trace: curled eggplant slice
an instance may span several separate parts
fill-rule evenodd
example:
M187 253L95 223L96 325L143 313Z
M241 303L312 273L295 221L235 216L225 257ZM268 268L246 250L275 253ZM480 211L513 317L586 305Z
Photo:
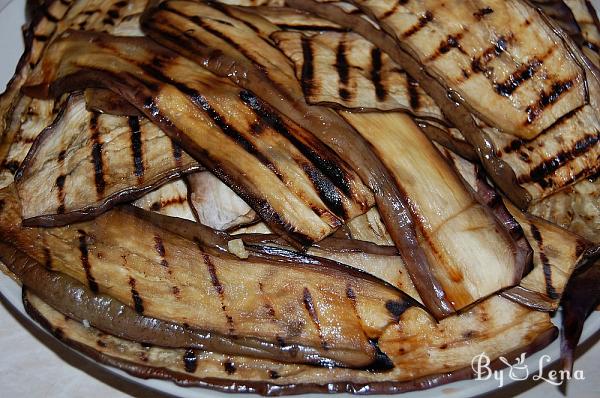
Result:
M160 129L146 119L134 116L120 117L88 112L83 95L75 94L68 101L56 121L39 135L16 175L16 186L21 200L24 225L33 226L59 226L95 217L118 203L130 201L183 174L201 169L200 165L171 141Z
M24 228L20 224L18 203L11 189L3 191L0 198L3 204L0 216L1 239L12 244L51 270L63 273L87 285L92 292L108 294L146 316L188 325L193 328L224 335L252 338L275 344L279 343L296 344L313 349L321 356L351 367L377 366L381 359L373 342L405 309L419 304L396 288L368 274L329 260L308 256L282 249L264 246L247 248L245 260L229 252L229 244L224 249L215 243L224 238L213 230L198 223L177 219L175 224L193 234L186 238L158 227L138 215L148 213L131 206L130 210L114 209L92 221L66 227L47 229ZM151 212L151 217L166 217Z
M372 194L343 160L321 143L308 132L274 111L253 94L234 85L228 80L220 78L145 38L129 38L70 31L66 36L54 43L53 49L30 82L29 92L42 95L53 94L79 86L95 86L100 84L120 93L158 125L188 153L200 161L223 180L254 208L271 227L301 244L317 241L329 234L346 220L366 212L372 203ZM178 80L172 80L172 76L178 76Z
M91 325L104 332L143 344L174 348L201 350L225 354L271 359L279 362L306 363L322 366L344 365L322 356L316 351L298 344L290 345L279 342L275 344L265 342L258 339L239 337L232 338L218 333L203 331L187 326L142 315L132 308L107 295L94 293L87 287L67 275L47 270L44 266L12 246L4 243L0 243L0 259L17 277L27 290L32 292L63 314L79 321L86 321Z
M497 358L500 354L509 360L541 349L556 338L556 329L549 320L548 315L531 311L498 297L488 300L466 314L445 319L443 327L418 319L418 314L407 311L406 322L417 322L404 331L399 327L390 330L390 348L409 352L404 360L397 356L398 366L384 372L347 369L336 367L326 369L232 355L224 355L198 350L170 349L158 346L149 347L101 332L93 327L87 327L55 310L29 291L23 297L25 307L30 315L63 342L100 362L117 367L137 377L167 379L184 386L199 386L227 392L247 392L270 396L306 393L346 392L360 394L397 393L430 388L450 382L473 377L470 357L484 352L494 359L490 368L497 369L504 366ZM434 337L435 349L430 352L412 349L424 334ZM476 339L464 339L466 334L477 335ZM459 359L469 357L467 361Z

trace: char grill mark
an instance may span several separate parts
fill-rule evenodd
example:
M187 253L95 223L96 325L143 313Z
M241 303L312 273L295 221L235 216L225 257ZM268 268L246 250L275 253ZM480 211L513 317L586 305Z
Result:
M498 83L495 84L495 89L499 95L508 97L516 90L525 82L533 77L533 76L539 69L542 64L542 60L533 59L526 65L524 65L516 71L511 74L504 82Z
M406 39L422 30L428 23L432 21L434 17L432 12L428 9L423 15L419 17L417 24L414 25L410 28L404 32L403 32L402 36L405 40Z
M531 124L540 116L544 109L558 101L561 96L567 93L570 89L574 87L574 83L572 80L570 80L559 82L554 82L549 92L541 91L539 99L537 104L530 106L526 109L527 115L527 124Z
M374 47L371 52L371 80L373 84L375 91L377 99L381 101L385 100L387 96L387 91L385 87L382 83L381 75L382 61L382 53L380 48Z
M487 6L485 7L480 9L474 13L475 18L478 20L480 20L484 18L485 16L490 14L494 12L494 11L491 7Z
M169 265L167 260L166 259L166 253L163 241L161 237L157 235L155 235L154 239L154 243L155 243L154 247L156 251L161 258L161 263L160 261L161 266L162 266L167 269ZM162 208L166 205L161 205ZM183 203L184 199L181 203Z
M89 288L95 293L98 293L99 289L98 285L93 275L92 276L91 264L89 260L89 250L87 240L88 242L89 237L84 230L78 230L79 238L79 242L80 258L88 283Z
M134 174L141 179L144 175L145 170L143 157L142 134L140 127L139 120L138 116L131 116L128 118L128 122L131 132L131 146L133 159L134 169Z
M318 315L316 311L315 304L312 296L308 288L305 287L303 290L303 302L306 309L308 313L318 332L319 336L321 340L321 345L325 350L329 349L328 344L323 335L321 328L321 326Z
M189 349L187 350L186 350L183 356L183 360L184 366L185 371L189 373L195 373L197 369L198 364L198 360L197 355L194 349Z
M555 300L560 297L557 293L552 283L552 268L546 255L544 252L544 245L542 236L538 228L533 224L531 224L530 229L531 233L539 248L540 252L540 259L542 262L544 278L546 285L546 292L549 298Z
M339 81L340 85L339 90L339 94L341 98L345 100L349 100L352 96L352 92L345 87L348 86L349 80L349 68L348 61L346 55L346 44L343 38L339 42L337 47L336 56L336 60L335 67L338 73Z
M309 97L312 95L314 84L313 85L314 77L314 68L313 64L314 60L313 55L313 51L311 42L307 37L303 37L301 42L304 62L302 67L301 80L302 89L305 97Z
M230 335L235 335L235 328L233 319L228 313L227 308L225 304L225 290L218 277L215 266L208 255L203 254L203 261L206 266L210 276L211 282L217 293L221 302L221 306L222 310L227 322L229 330L228 331Z
M131 289L132 300L134 304L134 308L137 313L142 314L143 314L144 310L143 301L139 293L136 288L136 281L133 277L129 277L129 285Z
M394 4L392 8L382 14L381 13L380 19L384 20L390 17L396 13L399 7L407 4L410 0L397 0L395 4Z
M94 170L94 178L97 194L99 197L103 195L106 185L104 177L104 167L102 153L103 143L100 136L97 123L99 114L93 113L90 119L90 129L92 133L91 137L92 145L91 151Z

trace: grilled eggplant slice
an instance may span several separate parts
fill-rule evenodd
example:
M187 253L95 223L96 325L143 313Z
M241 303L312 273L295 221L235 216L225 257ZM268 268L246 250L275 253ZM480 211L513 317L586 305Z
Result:
M396 339L394 349L407 349L406 366L397 366L388 372L376 372L337 368L322 369L304 365L295 365L238 356L228 356L197 350L179 350L145 346L103 333L92 327L87 327L61 314L31 293L25 293L24 304L29 314L62 341L101 362L118 367L136 376L172 380L181 385L206 387L228 392L250 392L265 395L282 395L315 392L347 392L361 394L396 393L428 388L473 376L470 362L458 359L486 352L492 359L502 355L509 359L536 351L555 339L556 331L545 314L530 311L500 298L489 299L467 314L446 319L444 325L431 324L426 321L405 331L391 332ZM435 346L439 348L429 353L419 350L411 350L422 336L425 329L427 336L436 333ZM497 360L491 365L494 369L504 366ZM419 321L417 314L411 312L410 319ZM476 335L477 339L465 339L465 334ZM503 316L496 316L500 308Z
M210 228L202 227L203 234L194 234L194 240L190 240L157 227L137 216L141 209L136 212L114 209L90 222L60 228L46 229L23 228L20 224L18 203L13 192L6 190L1 194L4 205L0 219L1 229L0 238L12 244L52 270L64 273L85 284L94 292L105 293L133 308L141 314L182 324L186 323L194 328L224 335L254 338L275 344L282 339L288 344L297 344L317 350L321 356L354 367L376 365L379 359L376 348L370 341L378 338L403 310L417 303L404 293L379 279L341 264L280 249L260 246L249 249L249 260L242 260L213 242L223 239ZM197 230L202 225L178 219L176 224L185 229L188 222Z
M72 96L55 122L40 134L16 176L16 187L21 198L24 226L60 226L95 217L118 203L130 201L183 174L201 169L200 165L171 141L161 130L146 119L134 116L122 117L87 112L83 95L77 94Z
M53 49L31 80L31 84L41 84L39 94L47 94L48 85L53 82L51 92L73 89L67 85L89 86L106 85L111 89L122 94L156 123L190 154L199 160L230 186L255 209L270 226L302 244L318 241L338 227L341 223L367 211L372 202L372 195L346 163L310 134L274 111L250 92L237 88L229 80L221 79L146 39L140 38L117 38L106 35L71 32L64 39L55 42ZM172 80L171 76L178 76L178 81Z
M579 28L582 41L576 40L576 41L582 48L585 54L598 66L600 65L600 23L598 19L597 13L593 6L589 0L564 0L564 3L569 7L576 22Z
M306 363L322 366L333 366L337 364L330 359L319 356L319 352L297 344L290 345L280 342L272 344L256 339L237 336L233 338L216 333L197 330L187 326L142 315L138 313L132 308L107 295L94 293L87 287L67 275L47 270L40 264L31 258L8 244L0 243L0 258L19 279L26 289L33 292L54 308L68 316L79 321L85 321L101 331L144 344L175 348L211 351L223 354L241 355L257 358L265 358L288 363Z

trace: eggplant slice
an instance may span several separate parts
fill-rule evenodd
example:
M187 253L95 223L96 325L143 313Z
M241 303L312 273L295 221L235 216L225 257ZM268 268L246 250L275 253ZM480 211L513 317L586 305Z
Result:
M74 89L68 85L87 86L103 85L122 94L168 134L188 153L198 159L231 187L254 208L271 227L301 244L320 240L338 227L341 223L367 211L372 204L372 195L346 163L305 130L277 113L250 92L237 88L228 80L217 77L145 38L129 38L70 31L65 37L55 42L43 64L31 78L31 85L41 84L39 88L29 87L28 92L44 95L58 91ZM178 81L172 80L170 76L178 76Z
M16 175L16 187L21 199L23 223L28 226L60 226L95 217L118 203L130 201L183 174L201 169L200 165L176 145L157 127L144 118L134 116L123 117L87 112L83 94L74 94L67 102L64 109L55 122L40 134Z
M20 222L18 203L10 189L1 194L4 205L0 219L2 227L1 239L12 244L52 270L64 273L85 284L94 292L105 293L135 309L142 314L229 336L249 337L275 343L282 339L287 343L311 347L333 361L355 367L374 365L377 361L377 352L370 340L377 339L402 311L417 303L401 291L370 275L332 261L303 255L282 249L257 246L248 249L250 259L243 260L223 249L223 238L213 230L195 223L177 219L174 224L180 229L192 228L188 239L153 225L137 215L144 210L130 211L114 209L92 221L62 228L42 229L22 228ZM172 218L154 214L174 222Z
M184 386L199 386L227 392L244 392L265 395L283 395L316 392L347 392L359 394L398 393L433 387L473 376L470 361L458 360L485 352L494 359L503 354L508 360L539 350L555 339L556 331L546 314L531 311L498 297L489 300L463 315L446 319L443 325L437 325L430 319L423 322L416 313L407 313L407 318L418 323L405 331L395 328L389 333L394 336L393 348L407 350L408 354L398 360L398 366L386 372L365 371L339 368L318 368L239 356L222 355L199 350L170 349L157 346L150 347L101 332L92 327L87 327L55 310L28 291L24 296L24 304L29 314L63 342L96 360L122 369L138 377L167 379ZM435 336L435 348L430 352L412 348L421 347L420 339L425 328L427 335ZM491 366L495 369L504 366L496 359ZM474 340L465 341L466 334L479 336Z

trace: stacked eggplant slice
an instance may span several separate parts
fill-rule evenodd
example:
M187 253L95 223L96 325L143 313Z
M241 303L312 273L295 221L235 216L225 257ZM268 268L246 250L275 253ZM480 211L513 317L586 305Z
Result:
M24 30L26 49L0 102L0 261L23 288L23 304L30 315L62 341L98 361L140 377L166 379L185 386L274 395L314 392L396 393L428 388L473 377L472 358L484 352L500 368L500 357L513 358L542 349L560 335L551 317L562 306L563 367L569 369L585 318L595 309L599 296L600 191L596 177L600 169L600 77L598 69L599 20L588 1L403 2L374 0L356 1L49 0L28 4L30 19Z

